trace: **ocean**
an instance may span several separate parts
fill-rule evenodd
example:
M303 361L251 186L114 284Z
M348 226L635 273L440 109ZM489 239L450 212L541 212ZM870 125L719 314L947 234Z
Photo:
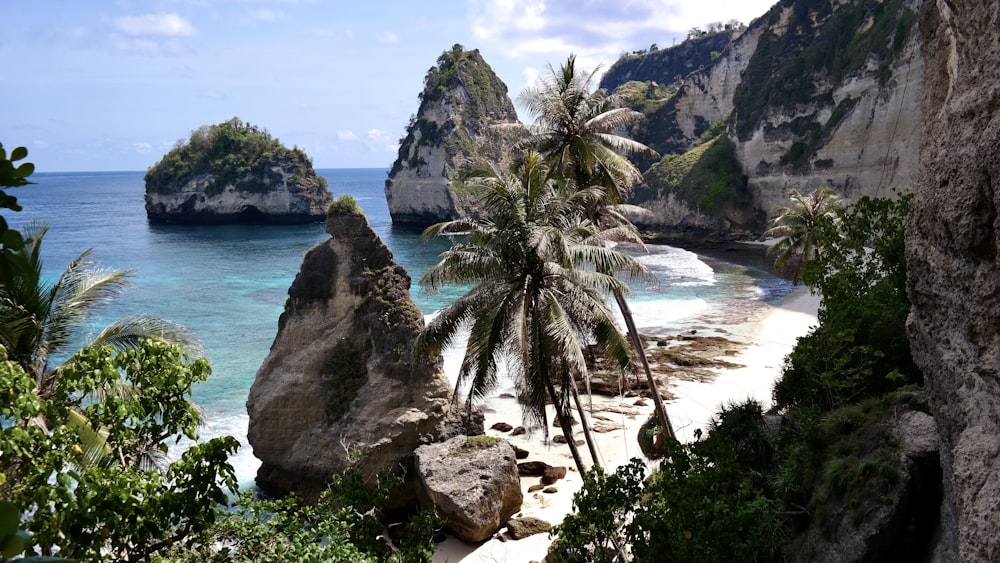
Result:
M55 280L69 262L88 248L100 268L133 269L132 288L90 320L91 337L110 321L133 313L161 317L183 324L198 335L214 371L210 379L194 388L194 399L206 410L207 423L200 433L203 437L231 434L244 444L233 461L242 484L251 483L258 465L246 441L247 416L244 405L250 385L273 340L288 289L307 250L327 238L323 223L295 226L211 226L149 225L144 212L144 172L35 173L30 179L36 184L10 190L24 211L3 213L13 229L35 220L51 225L42 246L45 275ZM746 340L753 322L792 291L793 285L762 267L735 263L669 246L649 245L645 250L629 248L654 273L658 281L650 286L636 287L630 301L639 330L649 334L672 334L691 330L712 331ZM420 290L418 280L449 244L443 239L421 242L417 231L392 226L383 190L386 169L321 169L335 198L350 193L365 213L371 226L414 280L411 294L415 303L427 316L448 305L462 293L460 288L446 288L437 294ZM452 350L445 366L456 366L460 352Z

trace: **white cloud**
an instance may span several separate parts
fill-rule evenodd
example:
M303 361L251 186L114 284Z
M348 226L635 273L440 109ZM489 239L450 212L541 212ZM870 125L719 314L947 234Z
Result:
M582 0L575 2L557 2L542 0L468 0L471 30L477 40L512 59L527 55L546 55L556 62L571 53L586 55L609 64L623 52L647 47L653 43L668 47L675 38L683 39L691 28L734 19L746 23L764 14L776 0L632 0L625 2L608 2L601 0Z
M399 42L400 38L396 33L392 32L383 32L378 35L378 42L386 44L394 44Z
M346 130L348 131L342 130L337 132L337 135L340 140L353 141L358 139L357 135L352 131Z
M270 23L285 18L285 14L280 10L274 10L267 8L262 8L251 11L250 15L251 19L261 22Z
M152 146L150 143L142 142L136 142L132 144L132 145L136 153L147 153L151 152Z
M43 140L37 139L32 141L32 146L35 148L40 149L44 149L49 147L49 143Z
M370 152L383 152L393 154L398 151L398 146L393 138L388 131L372 128L367 133L367 138L366 143Z
M154 13L132 16L123 16L111 20L113 25L124 34L135 36L155 35L168 36L191 36L197 33L195 27L186 19L175 13Z
M212 89L209 89L203 93L204 96L211 99L222 100L228 97L224 94Z

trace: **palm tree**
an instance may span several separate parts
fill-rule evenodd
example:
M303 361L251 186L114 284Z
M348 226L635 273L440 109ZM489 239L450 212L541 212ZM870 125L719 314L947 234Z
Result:
M612 249L587 243L595 227L578 211L601 196L600 190L562 190L537 153L529 152L506 175L486 164L487 172L472 181L482 190L483 219L461 219L435 225L424 231L423 238L458 232L462 237L422 279L421 284L434 288L446 283L473 284L472 288L429 323L416 342L415 354L437 354L453 341L463 327L471 328L455 391L457 396L467 385L466 409L493 390L503 363L518 386L526 425L539 425L547 433L545 403L550 399L579 471L586 471L572 436L570 398L573 394L575 376L587 375L583 348L592 342L622 370L630 365L628 345L617 328L603 298L604 292L625 289L621 281L601 271L633 271L637 265L631 258ZM595 463L599 463L592 442L588 440Z
M556 170L573 179L578 187L600 185L607 191L606 202L616 204L624 202L627 190L632 184L642 179L641 173L623 153L656 153L643 144L617 133L641 119L643 114L626 107L622 107L620 98L601 89L592 89L597 69L590 73L577 72L575 55L570 55L557 71L549 64L548 73L537 85L523 89L517 100L535 120L527 143L543 154Z
M605 232L602 238L643 244L637 231L617 209L624 201L633 183L642 181L642 174L623 153L656 153L648 146L618 134L623 129L641 119L643 114L622 106L620 98L601 89L592 90L596 70L588 74L577 71L575 56L570 55L557 71L549 64L548 73L538 85L524 89L517 99L535 119L527 143L544 154L557 170L574 181L569 186L599 186L604 195L585 209L591 220ZM643 369L653 400L658 423L669 437L675 436L655 379L651 373L642 342L623 292L613 291L614 297L625 322L630 342Z
M815 259L818 255L821 247L819 239L819 227L823 221L838 222L838 213L842 206L839 195L832 188L822 187L816 189L805 197L793 188L790 195L791 205L774 207L774 216L769 223L773 226L762 234L765 239L778 238L777 242L768 249L769 254L778 253L774 264L780 268L784 267L794 258L798 257L804 262ZM794 269L793 282L798 283L801 264Z
M9 358L35 377L40 396L45 399L53 394L58 383L59 367L50 365L53 356L70 356L72 346L81 344L86 321L95 309L111 300L131 285L127 280L132 270L106 270L93 268L89 249L72 261L54 284L46 281L42 275L41 245L48 228L46 224L33 223L23 228L22 235L25 242L23 248L5 254L4 268L0 273L0 344L6 349ZM110 345L118 349L135 348L143 338L153 338L175 344L192 353L200 352L192 334L183 327L171 322L156 318L135 316L116 321L106 327L85 346L94 347Z

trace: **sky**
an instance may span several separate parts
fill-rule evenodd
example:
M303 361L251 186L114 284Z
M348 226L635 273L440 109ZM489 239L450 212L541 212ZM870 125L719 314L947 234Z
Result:
M0 0L0 62L5 81L0 98L0 141L7 150L25 145L38 172L146 170L195 129L236 117L266 129L285 145L303 148L318 168L390 168L410 117L417 111L425 74L441 54L457 43L480 52L508 88L512 99L550 65L557 66L573 53L579 68L607 69L623 53L682 42L690 29L733 20L748 23L765 13L776 0L87 0Z

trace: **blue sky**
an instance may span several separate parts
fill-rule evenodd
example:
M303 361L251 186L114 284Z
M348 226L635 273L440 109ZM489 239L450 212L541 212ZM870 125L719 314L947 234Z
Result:
M304 148L318 168L391 166L408 118L416 112L424 75L441 53L456 43L479 50L510 90L512 98L550 64L557 65L573 52L584 69L610 66L621 53L681 41L689 29L732 20L748 23L765 12L777 0L410 0L406 1L260 0L4 0L0 5L0 56L5 82L0 102L0 140L7 149L25 145L38 171L146 170L198 126L222 122L234 116L264 128L287 145Z

